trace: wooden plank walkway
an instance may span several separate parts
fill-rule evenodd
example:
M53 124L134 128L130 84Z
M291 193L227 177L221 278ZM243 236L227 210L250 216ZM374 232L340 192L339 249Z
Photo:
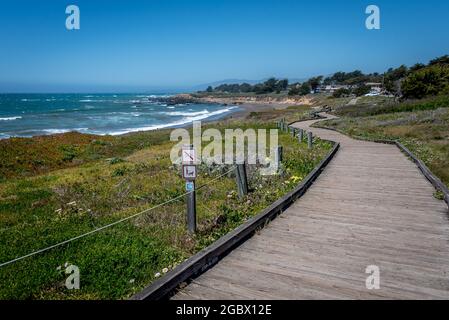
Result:
M434 189L413 163L402 154L396 146L355 140L336 132L308 127L315 121L295 123L294 127L306 129L323 138L341 143L340 151L308 192L284 213L259 233L231 253L211 269L178 292L172 299L388 299L449 299L449 231L448 210L446 204L433 197ZM377 265L380 270L380 290L367 290L365 283L368 276L365 272L368 265Z

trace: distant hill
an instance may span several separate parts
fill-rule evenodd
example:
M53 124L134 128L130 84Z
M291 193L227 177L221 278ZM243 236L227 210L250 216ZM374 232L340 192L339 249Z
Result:
M254 80L232 79L227 79L219 81L203 84L198 85L191 88L191 91L202 91L206 90L210 85L214 88L224 84L238 84L247 83L253 85L257 84L262 83L269 79L270 78L265 78L267 79L258 80ZM308 80L307 79L307 78L300 79L294 78L290 79L289 78L289 83L303 82ZM285 79L285 77L277 77L280 79Z

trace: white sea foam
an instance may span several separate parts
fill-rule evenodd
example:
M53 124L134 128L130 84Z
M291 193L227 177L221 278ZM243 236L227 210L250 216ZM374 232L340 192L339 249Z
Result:
M23 118L20 116L15 116L13 117L8 117L0 118L0 121L11 121L21 119Z
M159 124L151 126L135 128L130 128L109 133L111 135L119 135L128 133L132 132L147 131L161 129L165 128L181 126L194 121L198 121L214 116L229 112L238 107L232 107L223 109L212 112L203 113L192 117L192 113L189 114L190 116L174 122L163 124Z
M58 134L70 132L75 131L80 132L84 132L88 131L88 128L76 128L72 129L47 129L41 130L47 134Z
M64 133L72 131L73 130L67 129L46 129L42 130L42 131L48 134L57 134Z
M205 109L205 110L197 112L183 112L179 111L169 112L165 112L165 114L172 116L194 116L205 115L210 113L209 111ZM221 111L220 109L219 111Z

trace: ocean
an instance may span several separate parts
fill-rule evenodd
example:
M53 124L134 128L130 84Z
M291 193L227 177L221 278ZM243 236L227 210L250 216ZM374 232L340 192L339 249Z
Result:
M214 104L169 104L163 101L170 95L132 94L0 94L0 139L12 137L28 137L76 131L83 133L103 135L117 135L132 132L151 130L173 127L178 127L199 120L214 120L236 111L239 107Z

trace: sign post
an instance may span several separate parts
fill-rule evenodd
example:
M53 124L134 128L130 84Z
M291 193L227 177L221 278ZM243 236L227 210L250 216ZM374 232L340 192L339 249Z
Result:
M191 144L182 148L182 171L183 177L186 181L186 188L187 194L186 198L187 208L187 225L189 233L194 234L196 231L196 202L195 181L197 174L196 159L195 150Z

